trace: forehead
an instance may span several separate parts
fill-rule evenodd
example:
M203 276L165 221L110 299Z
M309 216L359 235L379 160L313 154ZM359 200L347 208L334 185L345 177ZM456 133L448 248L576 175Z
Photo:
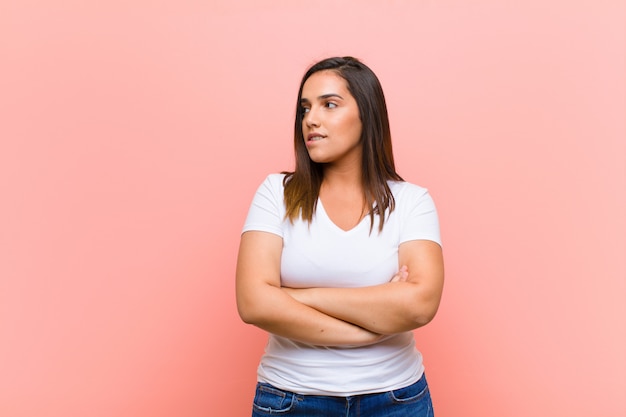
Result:
M302 98L308 98L312 99L321 96L334 93L344 96L349 94L347 83L345 79L332 70L323 70L315 73L309 77L303 85Z

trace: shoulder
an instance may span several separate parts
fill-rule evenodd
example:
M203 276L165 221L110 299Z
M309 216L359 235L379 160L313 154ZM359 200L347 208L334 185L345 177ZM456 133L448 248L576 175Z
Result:
M243 232L254 230L268 232L276 234L282 237L282 233L281 224L284 216L283 187L282 183L284 176L283 174L271 174L266 177L264 181L260 184L252 200L244 226Z
M435 204L427 188L413 183L397 181L394 181L389 183L395 202L395 206L399 213L418 213L436 212Z
M397 215L398 220L401 224L401 229L400 242L405 242L411 240L431 240L441 245L441 241L438 216L436 207L432 198L426 188L415 184L404 182L394 182L389 184L394 196L396 206L393 215Z
M428 189L419 185L408 182L402 181L389 181L388 184L393 195L397 203L407 202L419 200L423 198L429 198Z
M281 173L271 173L273 174L269 174L266 178L266 181L276 182L282 184L283 181L286 175L287 174Z
M257 193L268 194L278 196L283 194L284 190L283 179L284 181L285 174L269 174L260 185L258 188Z
M286 175L287 174L277 173L273 173L268 175L267 176L263 182L263 184L266 184L273 187L274 188L279 187L277 188L282 188L283 186L283 182Z

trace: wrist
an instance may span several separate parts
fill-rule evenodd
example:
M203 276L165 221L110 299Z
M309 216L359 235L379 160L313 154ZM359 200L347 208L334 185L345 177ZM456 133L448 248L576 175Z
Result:
M311 289L304 289L284 287L282 289L290 296L300 303L312 307L309 303L309 298L308 294Z

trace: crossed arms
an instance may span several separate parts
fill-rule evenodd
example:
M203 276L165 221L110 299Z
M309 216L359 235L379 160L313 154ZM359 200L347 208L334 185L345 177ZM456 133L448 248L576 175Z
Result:
M236 280L236 294L238 310L243 321L277 335L307 343L325 346L360 346L374 343L388 335L415 329L430 322L438 309L443 287L443 258L441 248L437 243L425 240L416 240L403 243L399 246L399 264L403 266L386 284L354 288L313 288L297 289L281 287L280 278L280 261L282 249L282 238L272 233L249 231L242 235L237 263Z

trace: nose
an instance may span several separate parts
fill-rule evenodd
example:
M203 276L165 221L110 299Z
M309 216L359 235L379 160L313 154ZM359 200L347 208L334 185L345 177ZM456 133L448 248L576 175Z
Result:
M317 113L313 107L308 110L308 112L303 115L306 126L310 128L314 127L318 127L320 126L318 118Z

